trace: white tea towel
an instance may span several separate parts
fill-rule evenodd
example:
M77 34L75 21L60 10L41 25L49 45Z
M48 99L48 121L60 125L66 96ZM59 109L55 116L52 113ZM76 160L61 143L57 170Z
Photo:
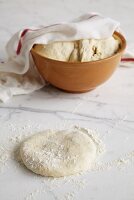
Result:
M134 46L132 43L130 46L130 43L128 47L127 47L125 52L121 60L120 66L123 67L134 67Z
M47 44L56 41L72 41L82 39L88 39L93 38L98 39L102 39L110 37L114 32L114 31L118 29L120 25L117 21L107 18L95 13L91 13L82 16L70 22L63 22L58 24L54 24L49 26L45 26L27 28L16 33L9 41L6 46L7 54L8 54L8 58L7 62L1 63L0 66L0 100L4 102L6 101L14 95L27 94L39 89L45 86L45 81L43 81L35 67L31 56L30 51L34 44Z

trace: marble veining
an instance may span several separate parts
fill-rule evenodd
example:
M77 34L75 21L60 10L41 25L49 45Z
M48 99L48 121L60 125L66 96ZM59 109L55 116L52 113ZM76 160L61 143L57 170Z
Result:
M59 110L51 110L43 109L28 107L21 107L23 106L17 107L9 107L4 106L0 107L1 110L3 110L1 109L6 110L6 109L10 111L9 114L9 119L11 118L12 114L21 113L20 111L22 111L34 113L42 113L46 114L44 113L54 114L62 119L66 118L67 117L63 115L69 114L78 115L76 116L84 117L84 119L82 118L79 120L83 120L87 121L91 119L97 120L108 121L115 121L119 119L117 118L113 118L99 117L93 115L89 115L82 113L72 111L72 112L65 111ZM123 119L124 122L134 123L134 120L131 120Z

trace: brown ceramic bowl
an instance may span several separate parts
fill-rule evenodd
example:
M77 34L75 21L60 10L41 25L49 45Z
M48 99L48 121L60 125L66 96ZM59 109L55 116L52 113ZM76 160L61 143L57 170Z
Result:
M34 50L34 47L32 48L31 53L33 57L36 66L42 77L47 81L54 86L58 88L66 91L69 92L77 93L84 92L91 90L95 88L109 79L115 70L119 63L122 55L126 46L126 41L124 37L119 33L115 31L114 36L114 37L118 39L121 43L120 48L117 53L110 57L100 60L96 61L82 62L84 63L78 62L67 62L59 61L47 58L40 55Z

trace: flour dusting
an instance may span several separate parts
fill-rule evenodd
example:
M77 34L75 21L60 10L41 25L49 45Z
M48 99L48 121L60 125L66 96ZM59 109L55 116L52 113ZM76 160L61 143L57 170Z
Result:
M9 159L10 155L8 150L6 150L8 149L2 146L0 146L0 172L3 172L4 168L7 164L7 162Z
M126 153L120 156L116 159L107 162L101 161L97 161L93 164L91 169L89 172L76 174L75 176L72 176L60 178L42 178L34 175L33 178L36 181L40 181L41 185L41 186L36 189L31 191L25 196L25 200L33 200L38 199L38 197L42 194L47 194L47 196L52 196L54 200L71 200L76 199L76 195L80 193L78 192L84 190L84 189L88 184L88 182L86 176L95 171L100 173L100 172L114 169L119 169L119 170L131 165L134 163L134 152L133 150L131 151ZM8 166L8 162L10 165L10 160L15 161L14 164L15 164L14 169L18 169L20 168L21 160L18 149L20 143L35 132L38 132L43 130L44 129L41 124L33 123L29 120L25 125L18 127L17 124L11 123L10 122L7 126L11 132L12 133L5 145L4 144L0 146L0 173L2 173ZM97 150L98 154L103 154L105 151L105 146L102 141L100 136L95 131L77 126L78 129L82 129L86 134L90 134L90 136L95 143L97 147ZM67 193L62 194L62 197L57 195L56 190L59 190L58 189L62 190L63 187L68 188L68 185L72 187L65 192ZM18 162L19 164L16 163Z
M118 168L119 170L128 165L132 164L134 161L134 151L132 151L130 152L125 154L120 156L120 157L114 160L112 160L108 162L98 162L94 163L94 165L92 167L92 171L104 171L109 170L114 168Z

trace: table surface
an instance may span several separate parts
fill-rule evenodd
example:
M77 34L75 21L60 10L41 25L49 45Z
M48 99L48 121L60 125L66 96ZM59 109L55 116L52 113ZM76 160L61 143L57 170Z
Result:
M0 135L0 200L31 200L33 199L40 200L44 199L49 200L81 200L79 199L88 200L134 200L134 121L134 68L119 67L110 80L100 87L93 91L83 94L69 94L58 90L51 86L48 86L41 90L28 95L22 95L13 98L5 104L0 103L0 126L1 128ZM16 161L13 153L9 156L9 151L13 150L25 134L30 134L50 128L59 129L67 128L76 125L97 130L99 135L106 147L106 153L100 158L100 162L104 163L104 167L99 170L96 169L82 175L56 180L49 179L38 176L30 172ZM85 12L96 11L120 21L129 45L133 43L134 28L133 30L134 6L134 0L117 0L119 1L111 0L82 0L58 0L54 1L50 0L34 0L24 1L16 0L9 1L0 0L0 60L4 59L6 55L4 48L7 41L16 30L33 25L53 23L60 21L69 20Z

